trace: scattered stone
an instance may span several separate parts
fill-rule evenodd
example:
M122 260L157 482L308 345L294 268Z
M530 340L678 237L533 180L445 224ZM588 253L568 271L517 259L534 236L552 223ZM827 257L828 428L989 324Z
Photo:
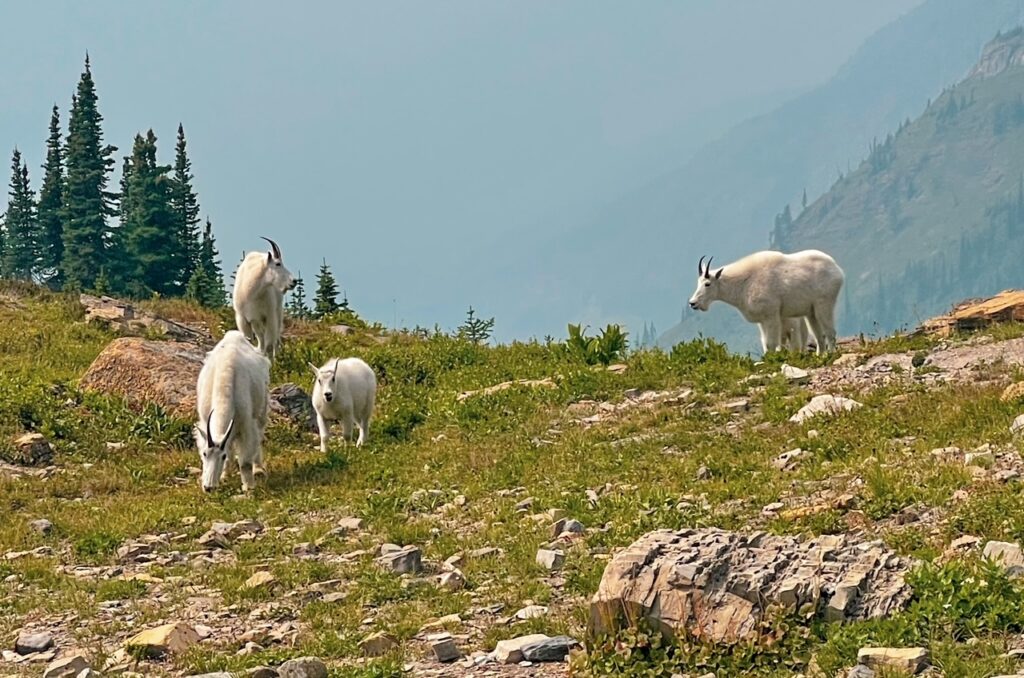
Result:
M546 549L539 549L536 556L536 563L547 570L558 570L562 568L565 558L564 552L560 550Z
M1001 564L1008 573L1016 575L1024 574L1024 555L1020 546L1016 543L995 541L990 541L985 544L983 551L983 557Z
M525 661L536 662L560 662L565 660L571 649L579 646L579 642L569 636L558 636L526 644L520 648Z
M788 420L793 423L801 424L819 415L832 415L862 407L861 403L845 397L826 394L816 396Z
M523 386L531 388L557 388L557 384L550 377L536 380L523 379L505 382L479 390L468 391L461 393L457 396L457 401L461 402L470 397L478 395L490 395L517 386Z
M214 673L196 674L188 677L190 678L234 678L233 674L226 672L212 672Z
M441 633L428 636L427 640L430 644L431 649L439 662L448 663L457 660L462 656L451 635L447 633Z
M143 556L150 555L154 549L153 543L131 542L118 548L117 553L118 560L123 563L137 562Z
M82 655L73 655L56 660L47 666L43 674L43 678L76 678L81 672L91 670L88 661Z
M53 526L52 522L46 519L38 519L30 522L29 525L33 531L43 535L48 535L52 530Z
M542 634L532 634L511 639L503 640L498 642L492 655L497 663L502 664L517 664L525 659L522 651L523 647L549 639L548 635Z
M376 558L375 562L381 567L397 574L414 574L419 573L422 569L420 548L411 545L400 548L396 551L387 552Z
M522 608L515 613L515 618L521 620L525 620L543 617L548 614L549 608L545 606L535 605L529 605Z
M247 670L246 675L249 678L278 678L279 674L277 670L266 666L257 666Z
M504 551L500 548L496 547L483 547L467 552L466 557L472 560L477 560L495 557L501 557L504 555Z
M462 572L456 568L452 570L442 573L439 578L438 583L440 587L453 592L461 590L465 587L466 581Z
M262 588L268 588L277 583L276 577L271 573L267 571L257 571L244 582L241 587L244 590L252 590Z
M80 389L122 397L133 407L141 409L150 404L157 404L170 414L184 418L193 417L195 406L195 386L205 355L202 349L190 343L171 341L155 341L131 337L114 339L98 356L79 382Z
M19 634L15 642L15 651L20 655L26 655L43 652L54 646L54 640L52 634L46 631L40 631L36 632L24 629Z
M310 542L302 542L293 546L292 552L294 556L303 557L307 557L314 556L320 552L320 548L316 545Z
M270 389L268 405L271 413L290 422L302 431L314 432L318 431L315 414L310 397L302 388L293 383L286 383Z
M858 663L871 668L889 668L915 674L930 666L930 655L928 649L919 647L911 648L885 648L865 647L858 650Z
M806 384L810 379L810 373L806 370L786 364L783 364L781 368L781 374L785 379L791 383L800 384Z
M762 515L767 516L773 517L777 515L779 511L785 508L785 504L782 502L773 502L766 505L762 508Z
M706 465L702 465L696 470L695 476L697 480L705 480L710 478L712 474Z
M1016 434L1024 432L1024 414L1020 414L1022 415L1017 416L1011 425L1010 430L1012 434Z
M396 638L382 631L371 634L358 643L364 655L368 657L379 657L387 654L398 647L398 642Z
M732 413L740 413L749 409L750 401L745 398L739 398L725 402L723 406Z
M516 503L514 509L518 512L524 512L530 509L533 505L535 501L535 498L531 496L524 499Z
M337 528L347 531L355 532L363 530L364 526L364 522L361 518L353 517L346 517L338 521Z
M885 617L905 607L912 591L903 579L912 564L908 559L897 558L879 542L859 542L849 537L823 536L804 541L796 537L708 529L658 530L644 536L619 553L607 564L598 591L591 601L589 631L598 635L612 634L625 625L643 619L672 637L680 632L696 634L712 642L732 642L755 635L767 611L776 607L825 617L825 607L833 607L828 617L855 620Z
M32 432L23 434L14 440L15 457L9 460L15 463L26 466L49 466L53 461L53 451L49 441L41 434Z
M125 646L129 653L150 658L157 658L167 654L179 654L184 652L200 641L199 637L194 628L185 623L177 622L142 631L127 641Z
M326 665L320 659L312 657L302 657L304 658L293 659L285 662L278 667L278 676L281 678L328 678L328 673Z
M972 535L964 535L954 540L950 543L951 548L959 550L962 549L971 549L977 546L980 542L982 538Z
M964 464L967 466L976 466L984 468L991 468L995 462L995 458L993 454L990 450L983 450L979 451L967 452L964 457Z
M809 456L811 453L800 448L796 448L781 454L772 461L772 466L779 470L790 470L796 467L795 462L802 458Z

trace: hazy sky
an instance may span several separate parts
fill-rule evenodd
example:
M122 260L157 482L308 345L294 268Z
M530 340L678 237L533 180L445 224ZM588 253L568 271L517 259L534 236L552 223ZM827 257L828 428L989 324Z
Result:
M288 265L311 282L316 267L325 256L356 309L371 319L391 323L395 298L399 322L454 327L470 303L497 318L506 338L517 330L501 326L501 301L475 298L473 280L459 280L459 258L464 251L557 229L611 197L682 163L692 151L740 120L828 78L870 34L922 0L700 0L627 3L595 0L492 2L127 2L20 2L0 6L4 37L0 42L0 151L22 148L37 189L50 106L57 102L64 118L87 50L91 56L107 142L120 146L118 165L136 131L154 128L164 162L171 163L177 122L184 122L203 211L213 222L227 271L233 269L243 250L261 247L260 234L279 240Z

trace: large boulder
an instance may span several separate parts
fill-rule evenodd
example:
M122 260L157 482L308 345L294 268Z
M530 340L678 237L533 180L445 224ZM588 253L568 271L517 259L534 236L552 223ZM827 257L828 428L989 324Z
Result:
M286 383L271 389L269 399L269 406L271 414L285 419L297 427L301 431L318 432L315 411L312 405L310 395L297 385L293 383Z
M139 338L126 337L114 340L98 355L80 381L80 387L87 390L123 397L131 406L141 408L149 404L157 404L169 413L181 417L191 417L195 407L195 386L206 352L190 343L166 341L152 341Z
M803 542L794 537L757 533L745 534L712 529L695 530L659 530L647 534L614 557L607 567L591 604L589 630L594 635L609 634L644 620L670 637L686 633L714 642L733 642L755 635L769 610L797 610L831 620L881 618L905 606L912 592L903 577L913 563L890 552L879 542L857 542L841 536L822 536Z

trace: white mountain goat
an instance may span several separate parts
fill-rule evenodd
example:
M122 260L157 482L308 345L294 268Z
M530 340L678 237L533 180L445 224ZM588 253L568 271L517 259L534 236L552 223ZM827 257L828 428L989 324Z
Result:
M359 430L356 446L360 446L366 441L375 404L377 383L373 369L359 358L333 359L320 368L308 363L316 376L311 399L316 413L321 443L320 450L326 453L330 432L330 421L341 419L344 441L350 440L355 425Z
M230 330L207 355L197 381L197 407L198 421L195 427L195 437L202 463L201 486L205 492L213 491L221 480L230 459L237 459L244 491L255 487L255 475L265 475L262 456L262 443L268 417L268 392L270 381L270 360L259 353L239 331Z
M797 318L786 318L783 322L782 344L784 348L794 351L803 351L807 349L808 341L808 331L805 319L801 317Z
M711 258L705 267L702 256L698 266L699 273L696 290L688 302L691 308L706 312L713 301L720 300L737 308L747 321L759 324L763 351L768 352L782 347L784 321L803 316L815 340L818 354L835 348L836 335L834 315L837 299L845 277L842 270L831 256L815 249L790 254L768 251L757 252L725 266L712 273L710 268Z
M267 253L251 252L245 256L237 271L232 296L237 328L248 338L255 341L260 352L272 360L280 346L283 329L283 295L295 286L296 280L283 264L281 250L275 242L267 238L263 238L271 244L271 251Z

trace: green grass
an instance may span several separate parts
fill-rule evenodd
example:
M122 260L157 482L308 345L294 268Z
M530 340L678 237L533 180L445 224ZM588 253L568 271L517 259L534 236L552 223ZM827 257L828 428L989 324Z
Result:
M189 469L198 465L188 426L153 407L135 412L116 399L78 392L76 382L111 335L82 324L76 305L60 295L16 290L0 296L0 450L21 431L39 430L55 445L57 472L47 478L0 479L0 553L49 546L54 556L0 561L0 642L8 644L24 624L74 612L76 644L106 654L133 631L105 616L100 603L121 599L137 611L136 628L184 615L195 586L208 591L236 620L266 614L299 624L295 647L271 643L253 655L236 656L241 644L233 638L204 642L187 655L146 666L147 675L242 669L311 653L329 661L337 675L388 676L428 651L417 637L424 625L450 614L462 615L467 650L490 649L501 638L537 631L584 636L588 599L597 588L605 561L600 558L652 529L711 526L807 535L845 531L855 514L834 508L799 520L765 519L760 508L774 501L809 504L821 482L844 477L835 490L854 494L869 536L883 538L895 549L931 562L961 533L1004 539L1024 539L1024 507L1018 483L974 482L966 469L930 456L932 447L1011 444L1008 429L1017 407L999 401L999 386L889 387L857 396L865 408L802 428L786 421L812 394L772 376L781 363L817 366L835 357L773 356L760 365L707 340L629 356L623 374L585 365L557 347L531 342L490 348L443 336L380 338L369 331L341 337L311 325L297 325L274 366L272 380L309 386L307 361L319 363L334 355L361 355L381 374L378 408L369 444L358 449L335 442L326 456L316 449L316 436L279 422L271 426L265 443L268 481L247 497L238 497L237 473L212 495L203 495ZM972 563L963 571L931 565L918 576L929 595L897 619L838 627L811 627L781 618L782 641L753 644L728 653L694 644L668 648L642 633L626 636L627 645L594 643L581 675L649 675L666 661L683 672L718 670L720 675L792 675L814 655L830 667L849 664L858 642L909 639L929 645L949 676L987 675L1018 625L1007 610L1020 603L1017 586ZM260 520L267 528L255 541L234 543L228 558L200 568L174 563L149 569L162 583L71 576L66 566L115 566L118 546L146 534L167 534L171 543L156 548L157 555L192 551L213 520ZM565 408L586 398L620 404L632 389L693 389L687 402L633 409L612 421L585 428ZM550 539L549 524L528 515L559 508L591 529L584 540L570 547L557 587L534 562L536 550ZM412 580L380 571L369 554L342 560L356 550L371 551L383 542L419 545L429 574ZM464 560L465 590L442 591L430 577L447 557L490 545L504 550L500 557ZM402 642L396 655L360 665L359 640L385 628ZM457 394L509 380L552 377L555 388L519 387L458 402ZM894 520L906 507L942 507L946 520L935 529ZM548 617L510 625L498 624L530 601L551 607ZM366 521L363 533L325 537L338 519L351 515ZM796 446L809 451L793 471L777 471L770 461ZM242 584L258 569L268 569L279 581L271 589L245 589ZM322 603L311 587L335 579L345 599ZM719 405L732 397L750 398L751 410L733 416ZM320 554L311 560L292 555L295 544L320 541ZM212 324L220 318L168 304L161 309ZM29 530L29 522L44 516L55 526L47 537ZM516 513L515 504L529 495L535 499L527 514ZM943 612L932 604L945 596L956 609ZM967 488L969 500L953 502L954 493ZM763 388L740 380L761 374ZM596 505L587 501L588 488L600 494ZM898 408L889 398L906 393Z

